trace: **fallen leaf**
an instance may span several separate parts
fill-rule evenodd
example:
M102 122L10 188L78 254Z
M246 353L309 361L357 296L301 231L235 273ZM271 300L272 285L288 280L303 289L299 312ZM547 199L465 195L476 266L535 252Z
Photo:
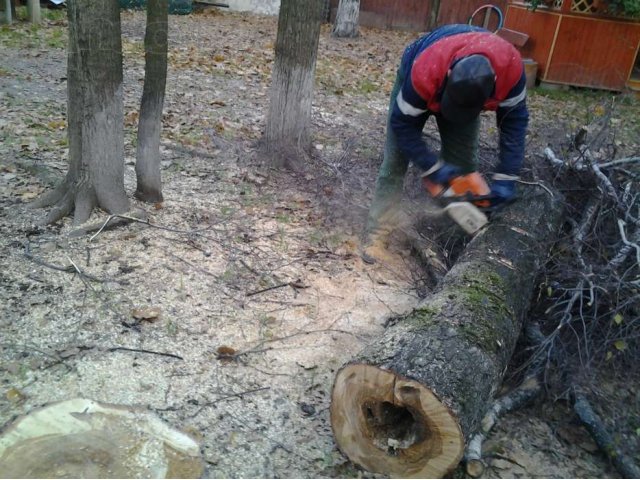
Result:
M15 388L12 388L7 391L5 395L7 399L11 402L15 404L19 403L25 400L26 399L26 395L25 395L19 390Z
M217 352L217 358L220 359L233 359L237 352L234 348L227 346L222 346L218 347Z
M137 123L139 115L138 111L131 111L126 114L124 118L124 124L127 126L133 126Z
M148 308L132 309L131 314L135 319L140 320L152 321L157 320L161 313L161 307L150 307Z
M616 325L620 325L623 321L623 316L619 313L617 313L613 318L613 320Z
M47 127L53 130L61 130L65 128L66 126L66 121L64 120L58 119L60 120L54 120L47 123Z
M39 196L40 192L31 190L32 191L27 191L22 193L21 196L21 198L27 200L35 198Z

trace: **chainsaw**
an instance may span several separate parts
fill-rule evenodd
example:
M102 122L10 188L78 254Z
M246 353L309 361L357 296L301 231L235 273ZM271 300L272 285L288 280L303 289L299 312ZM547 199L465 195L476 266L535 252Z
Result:
M485 212L490 209L491 189L480 173L474 172L452 178L446 186L434 183L425 176L422 177L423 186L431 196L444 206L444 210L454 222L458 224L463 230L469 234L475 233L488 223L488 218Z

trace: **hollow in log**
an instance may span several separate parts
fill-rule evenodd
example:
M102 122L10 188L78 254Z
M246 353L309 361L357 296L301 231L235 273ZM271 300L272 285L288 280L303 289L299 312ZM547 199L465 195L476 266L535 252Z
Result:
M387 328L384 333L337 373L332 393L331 422L338 447L353 461L370 471L397 477L441 477L456 467L462 456L466 439L477 430L494 397L515 347L530 300L539 267L543 264L561 221L561 201L545 192L527 189L521 200L494 217L488 226L475 237L432 295L421 302L416 308Z

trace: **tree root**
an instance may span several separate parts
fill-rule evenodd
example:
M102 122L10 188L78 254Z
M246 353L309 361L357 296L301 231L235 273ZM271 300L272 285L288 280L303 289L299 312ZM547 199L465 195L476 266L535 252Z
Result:
M53 204L53 207L41 222L42 225L46 225L55 223L62 219L70 214L73 209L74 205L74 196L72 190L67 190L60 199Z
M64 197L68 190L68 185L66 180L60 183L52 190L44 194L29 204L29 207L33 209L39 208L43 208L52 206L58 203Z
M88 220L94 208L101 207L110 213L117 214L122 213L129 208L129 202L126 196L122 198L107 199L104 204L99 201L95 190L86 179L74 179L73 175L69 174L62 182L50 192L44 194L29 205L30 209L52 207L45 217L38 224L45 225L56 223L73 212L73 225L80 225Z
M163 196L161 192L157 190L147 189L149 190L143 190L138 187L134 194L135 198L146 203L163 203Z

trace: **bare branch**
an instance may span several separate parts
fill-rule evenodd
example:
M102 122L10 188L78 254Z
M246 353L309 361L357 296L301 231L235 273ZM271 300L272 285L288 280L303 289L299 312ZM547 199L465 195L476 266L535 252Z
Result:
M640 156L638 157L628 157L598 164L600 168L607 168L631 163L640 162Z

